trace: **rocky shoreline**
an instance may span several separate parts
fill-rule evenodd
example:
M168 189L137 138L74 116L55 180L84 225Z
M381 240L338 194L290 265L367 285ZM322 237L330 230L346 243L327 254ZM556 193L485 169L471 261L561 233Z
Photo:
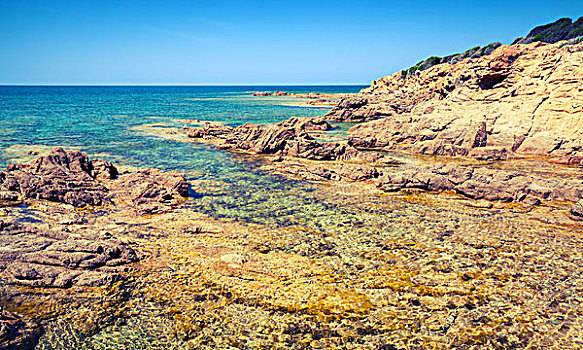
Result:
M188 196L188 184L183 176L154 169L149 169L128 173L120 173L112 163L99 159L89 160L85 154L77 151L66 151L58 147L45 156L38 158L30 164L8 164L6 172L0 171L0 198L4 207L3 216L0 220L0 256L1 302L3 308L18 309L23 302L21 288L29 288L42 290L69 289L73 287L109 287L125 279L132 265L145 257L143 252L138 253L127 240L103 231L86 229L91 212L108 211L120 211L130 215L147 215L166 212L178 206L183 197ZM21 320L17 314L3 309L0 324L0 348L23 349L33 348L42 330L42 324L38 324L35 317ZM22 216L9 215L12 209L21 203L34 208L33 212Z
M28 164L10 164L0 174L0 348L102 348L113 345L140 348L392 349L573 348L581 347L582 320L583 208L582 140L583 97L581 68L583 45L576 42L549 44L525 40L523 44L495 46L405 74L381 78L357 95L260 93L256 96L287 96L312 99L342 99L325 117L293 118L271 125L246 124L234 127L210 121L197 128L185 127L181 134L191 142L211 144L223 150L243 154L261 163L260 170L290 179L306 180L312 190L309 198L292 204L309 206L310 220L295 217L297 208L286 208L279 224L212 217L187 206L204 196L213 196L210 180L189 183L183 175L154 169L122 171L112 163L58 147ZM343 141L326 136L335 129L331 122L355 122ZM241 210L255 210L252 200Z
M263 126L248 124L235 128L209 123L200 128L187 128L186 132L189 138L199 142L210 142L222 149L259 155L271 156L270 161L263 168L289 176L315 181L374 181L377 187L386 191L394 191L412 189L455 193L474 199L482 199L490 201L524 203L532 205L555 201L564 202L579 202L583 197L583 175L566 179L559 176L530 174L527 169L510 171L487 166L487 162L473 166L450 163L420 164L411 165L375 151L364 152L350 145L350 142L322 142L309 135L310 130L314 132L328 130L332 127L321 118L293 118L286 121L268 126ZM576 209L581 204L574 204L571 211L573 219L578 220L580 216Z

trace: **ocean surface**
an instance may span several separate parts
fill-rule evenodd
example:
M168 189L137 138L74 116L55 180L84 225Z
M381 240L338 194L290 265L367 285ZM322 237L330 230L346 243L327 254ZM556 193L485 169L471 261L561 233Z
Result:
M253 97L251 91L282 91L299 93L316 92L336 93L357 92L365 86L192 86L164 87L146 86L116 86L112 87L94 86L73 87L59 86L0 86L0 168L10 162L27 161L37 157L36 152L41 153L55 146L83 151L92 158L99 157L121 165L133 167L152 167L180 172L190 180L216 184L213 188L204 189L203 194L193 194L196 198L189 203L193 208L218 218L227 218L252 222L269 220L282 225L298 224L297 219L310 226L319 224L311 212L330 214L324 204L308 195L313 189L300 183L257 171L258 164L251 159L218 150L211 145L188 142L180 131L184 125L196 126L197 121L218 121L234 127L248 122L261 124L278 122L293 117L325 115L326 109L300 106L297 98L283 97ZM175 132L176 137L168 137L168 130Z

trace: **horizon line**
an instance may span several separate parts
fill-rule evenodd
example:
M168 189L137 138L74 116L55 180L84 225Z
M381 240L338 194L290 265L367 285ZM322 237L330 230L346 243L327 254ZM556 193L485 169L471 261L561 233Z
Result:
M32 86L56 87L113 87L117 86L122 87L134 87L138 86L151 87L178 87L182 86L187 87L191 87L226 86L230 87L243 86L262 86L266 87L289 86L368 86L371 84L348 83L326 84L322 83L314 84L287 84L283 83L279 84L275 84L271 83L267 84L8 84L0 83L0 87L34 87Z

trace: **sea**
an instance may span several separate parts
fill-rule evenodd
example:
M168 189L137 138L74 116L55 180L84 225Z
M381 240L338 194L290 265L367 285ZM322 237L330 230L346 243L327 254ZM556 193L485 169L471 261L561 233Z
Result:
M193 198L188 204L193 209L215 217L250 222L257 222L281 225L294 225L300 219L305 225L307 220L318 226L318 219L313 213L331 214L323 203L309 195L314 189L304 182L285 179L259 170L261 160L228 153L209 145L189 142L182 131L183 126L198 126L205 121L217 121L234 127L247 123L265 124L278 122L294 117L318 116L327 113L327 108L308 107L295 97L264 97L252 96L255 91L284 91L292 93L320 92L325 93L355 93L366 86L1 86L0 91L0 167L4 168L8 163L27 162L56 146L83 151L91 158L101 158L122 166L141 168L151 167L183 174L192 182L213 183L213 188L191 193ZM349 126L337 124L335 129L342 130Z

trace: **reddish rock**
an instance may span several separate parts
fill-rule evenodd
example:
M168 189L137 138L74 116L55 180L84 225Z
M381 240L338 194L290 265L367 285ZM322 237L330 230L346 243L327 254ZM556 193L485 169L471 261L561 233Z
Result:
M378 178L377 187L387 191L393 191L413 188L434 191L451 191L475 199L484 199L492 201L536 203L545 200L576 201L583 196L583 183L577 179L568 180L564 179L547 179L510 171L488 168L472 168L474 167L440 163L436 165L418 166L393 173L383 175Z
M110 162L105 161L101 159L95 159L90 161L91 176L96 179L102 179L107 180L116 178L118 174L117 168Z
M277 124L262 126L249 123L233 129L225 129L228 127L205 128L188 130L188 136L196 135L196 138L204 138L211 140L220 141L219 147L225 149L234 149L243 150L257 154L276 154L315 160L338 160L362 162L376 162L387 158L375 152L361 152L347 143L331 142L317 142L307 131L315 130L328 130L331 126L320 118L292 118Z
M188 184L183 176L175 173L149 169L124 175L108 184L113 194L98 180L113 180L117 178L119 172L112 163L99 159L89 161L88 157L83 153L75 151L65 151L61 148L55 148L47 157L41 157L31 163L30 167L19 167L20 171L0 172L0 199L9 200L44 199L52 201L71 204L77 207L110 203L114 200L125 200L140 212L149 213L164 211L178 204L178 197L188 196Z
M7 173L0 172L0 198L9 200L26 199L43 199L71 204L76 206L100 205L107 202L107 189L91 176L92 167L86 155L77 151L65 151L58 146L45 157L41 157L32 162L28 167L20 166L18 171L14 171Z
M182 175L172 172L163 172L157 169L147 169L120 176L118 180L114 182L111 188L112 196L115 202L122 201L134 208L141 214L153 214L167 211L179 204L182 198L188 196L188 183Z
M87 285L88 281L92 281L91 285L106 285L122 278L116 268L140 260L132 248L112 237L107 240L95 239L94 234L87 232L87 238L69 237L67 233L62 231L54 232L49 229L41 230L14 225L0 225L0 242L4 248L0 252L0 277L6 284L37 287L67 288L73 285Z

